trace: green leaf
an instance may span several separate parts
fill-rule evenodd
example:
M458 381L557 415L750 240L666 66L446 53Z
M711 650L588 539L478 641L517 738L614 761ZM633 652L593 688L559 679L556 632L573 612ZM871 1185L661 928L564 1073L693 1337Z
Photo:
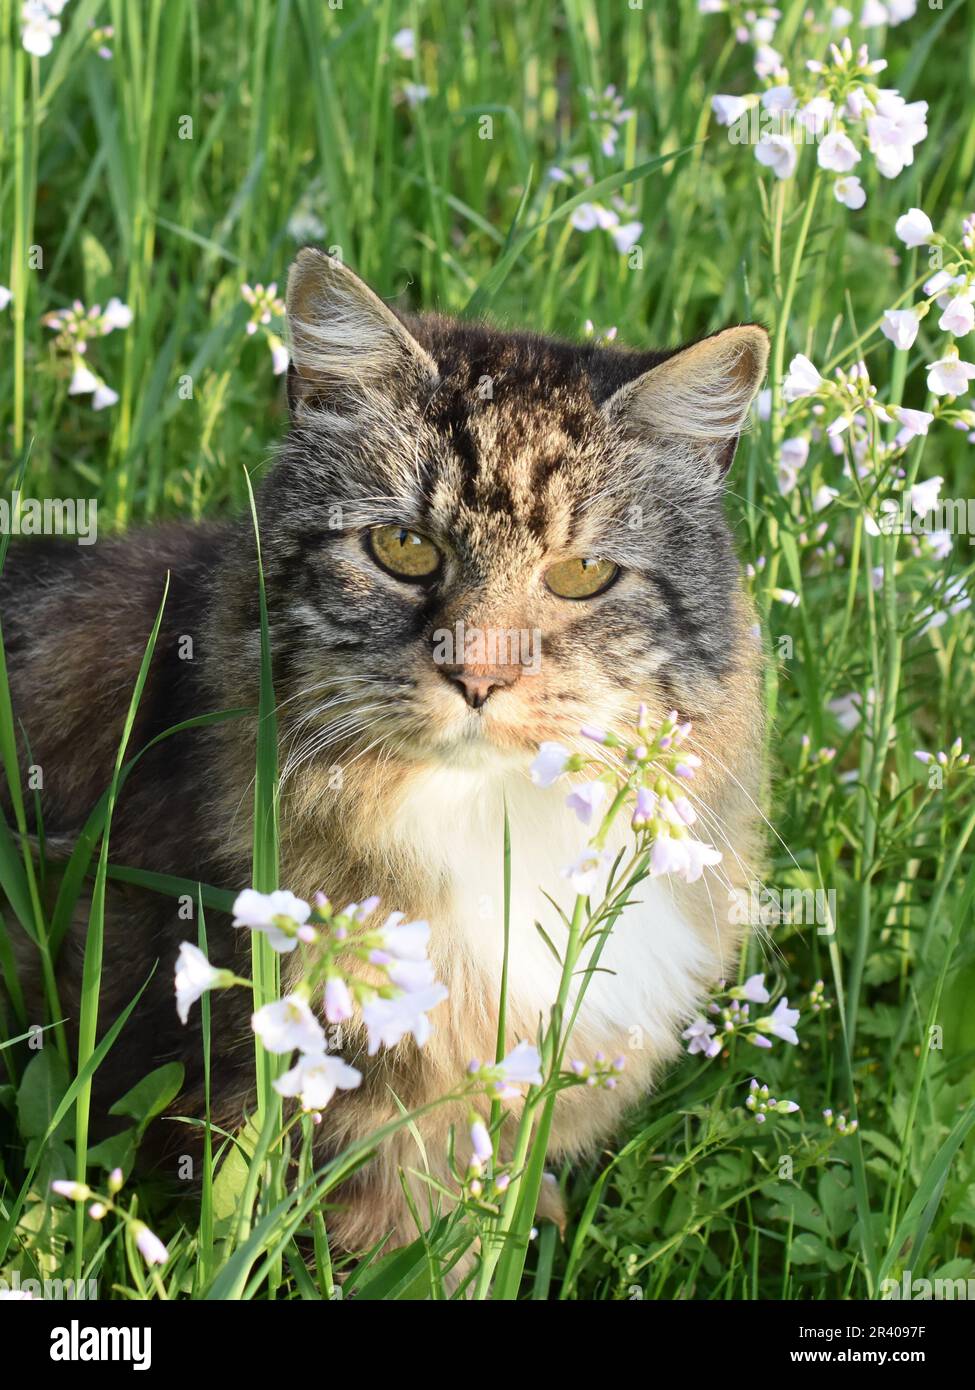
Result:
M68 1088L69 1079L66 1066L54 1047L45 1047L29 1062L22 1077L17 1096L17 1109L20 1132L25 1138L40 1138L46 1134ZM66 1115L61 1117L50 1137L59 1136L68 1130L68 1119Z
M137 1128L140 1135L152 1119L163 1112L182 1088L185 1070L181 1062L169 1062L153 1070L134 1087L110 1107L109 1114L129 1116L137 1121Z
M88 1163L109 1172L120 1167L127 1176L131 1170L134 1161L138 1138L138 1131L133 1127L128 1127L122 1131L103 1140L88 1151Z

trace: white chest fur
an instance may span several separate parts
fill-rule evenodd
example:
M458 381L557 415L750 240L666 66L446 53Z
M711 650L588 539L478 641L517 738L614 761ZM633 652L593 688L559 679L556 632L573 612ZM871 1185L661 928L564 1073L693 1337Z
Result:
M546 1017L557 993L560 967L534 924L537 920L560 951L567 931L546 892L571 916L575 893L562 872L584 849L589 833L564 803L568 787L563 784L544 790L533 786L522 768L493 769L439 768L418 774L397 810L390 833L398 851L411 861L417 876L439 886L440 911L431 913L432 955L453 993L459 985L493 1011L498 1003L503 956L503 811L507 803L511 840L511 897L509 963L509 1006L513 1015L533 1029L540 1014ZM714 958L678 909L668 880L646 879L635 890L633 900L620 915L586 991L574 1036L589 1047L618 1046L621 1033L645 1038L651 1047L663 1047L694 1008L702 980L713 970ZM623 816L613 850L634 841Z

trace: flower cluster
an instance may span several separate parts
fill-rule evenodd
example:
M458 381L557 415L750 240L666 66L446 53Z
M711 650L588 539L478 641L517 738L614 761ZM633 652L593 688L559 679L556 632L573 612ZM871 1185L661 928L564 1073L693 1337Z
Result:
M104 309L97 304L86 310L82 302L76 299L68 309L50 312L43 317L42 323L57 334L53 341L55 349L69 358L72 366L72 375L68 390L69 395L92 395L92 409L97 411L113 405L118 401L118 395L88 364L88 346L90 341L129 327L133 317L131 309L114 296L109 300Z
M409 1034L421 1047L431 1035L428 1013L448 995L445 987L436 981L427 954L430 929L426 921L406 922L402 913L392 912L379 927L369 924L380 903L376 897L336 912L321 893L310 904L284 889L267 895L248 888L234 902L234 926L265 935L273 949L281 955L302 952L300 979L289 994L256 1010L251 1027L269 1053L280 1055L299 1053L298 1061L273 1084L281 1095L298 1098L304 1110L319 1113L339 1089L353 1089L361 1083L361 1074L329 1051L319 1011L330 1024L341 1025L360 1011L367 1034L369 1056L396 1045ZM176 971L177 1010L185 1023L192 1004L207 990L250 984L211 965L199 948L185 941L181 946ZM376 984L347 975L352 962L371 967Z
M482 1091L494 1100L509 1100L520 1099L523 1095L523 1087L541 1085L543 1080L541 1072L541 1060L538 1050L532 1043L520 1042L501 1062L481 1064L476 1058L470 1062L467 1073L470 1089Z
M823 1117L827 1128L835 1128L838 1134L842 1136L850 1136L857 1132L859 1122L855 1119L850 1122L844 1114L834 1115L833 1109L828 1108L823 1110Z
M709 1019L699 1015L682 1033L690 1055L701 1054L710 1060L723 1052L734 1037L739 1037L756 1047L768 1049L773 1046L773 1037L795 1046L799 1042L795 1027L800 1018L800 1010L789 1008L787 997L780 998L772 1013L753 1019L750 1006L768 1004L771 998L762 972L751 976L741 985L727 989L722 981L718 995L708 1005Z
M948 773L957 769L967 769L971 763L971 755L963 752L963 745L960 737L955 739L948 751L941 750L935 753L924 750L915 750L914 757L924 765L934 764Z
M472 1114L470 1126L470 1137L472 1152L467 1171L462 1180L462 1185L467 1195L477 1201L502 1197L512 1182L510 1172L494 1165L494 1149L489 1131L483 1120ZM486 1189L484 1175L486 1165L493 1169Z
M816 769L827 766L835 760L837 753L837 748L830 746L824 746L813 752L811 746L811 740L808 734L803 734L800 743L800 762L797 770L800 774L810 769Z
M607 205L594 201L586 201L574 210L569 219L574 230L586 233L596 230L607 232L619 253L624 256L638 243L643 231L643 224L637 218L637 207L616 194ZM588 158L580 157L569 162L565 167L554 165L547 170L547 177L554 183L570 185L577 181L584 187L590 187L595 181Z
M887 66L885 59L872 59L865 44L855 50L848 35L828 44L826 59L810 58L792 75L781 54L772 45L780 12L768 7L760 13L753 10L735 11L736 38L755 45L754 71L763 84L763 91L743 96L720 94L713 98L712 109L719 124L740 129L739 122L755 132L755 157L779 179L789 179L796 173L802 145L816 143L818 168L836 176L832 191L836 200L854 211L864 206L867 195L855 170L868 150L881 176L892 179L913 163L915 147L927 136L927 102L908 103L896 90L877 87L875 79ZM808 24L807 31L821 53L822 36L816 25ZM701 2L701 9L710 14L727 6ZM849 26L847 22L835 26L839 31Z
M277 293L277 284L273 282L266 287L259 283L254 286L245 283L241 287L241 295L252 311L246 325L246 333L251 337L260 330L271 352L274 375L279 375L287 370L289 363L289 353L281 337L270 328L273 319L282 317L286 312L284 302Z
M717 865L723 856L715 847L694 837L690 831L699 818L686 791L702 760L684 746L691 733L691 722L681 722L677 711L671 711L655 732L649 727L647 707L641 706L637 718L635 739L627 740L612 732L586 725L580 731L584 737L621 756L625 781L619 788L619 772L604 762L601 776L572 790L565 803L585 826L590 826L614 788L618 791L614 806L631 797L631 827L637 832L639 848L649 853L649 876L673 875L692 883L702 877L705 868ZM612 813L608 815L579 858L562 872L579 895L590 896L602 871L613 859L603 842ZM593 761L584 754L572 754L558 742L544 742L531 767L533 783L546 788L562 775L582 770Z
M563 1073L563 1080L569 1084L578 1084L611 1090L617 1086L619 1076L625 1068L626 1060L621 1054L610 1062L601 1051L594 1054L592 1065L578 1059L572 1061L567 1072Z
M26 0L21 9L22 22L21 41L25 50L36 57L44 57L50 54L53 48L53 40L61 33L61 24L59 18L68 0Z
M589 106L589 120L597 126L601 150L608 159L615 155L621 126L636 113L632 108L626 108L614 85L608 85L600 96L590 89L585 90Z
M825 998L825 982L821 979L816 981L809 995L808 1002L808 1007L813 1014L828 1011L832 1006L831 1002Z
M975 373L975 364L961 359L957 340L968 336L975 328L975 262L972 255L975 244L975 214L963 218L960 245L954 245L935 231L929 217L920 208L912 208L895 223L895 234L909 248L933 247L939 268L923 285L925 298L912 306L886 310L881 330L897 349L906 350L913 346L922 319L935 307L941 311L937 326L949 338L939 357L926 366L928 390L937 398L947 398L949 403L956 397L967 393ZM962 428L970 429L975 422L972 411L955 412L944 410L940 414L959 421Z
M115 1214L129 1227L137 1248L148 1266L162 1266L169 1260L169 1251L162 1241L142 1222L133 1217L113 1200L124 1186L124 1175L121 1168L114 1168L107 1178L107 1193L99 1194L87 1184L69 1180L56 1180L51 1183L51 1189L55 1194L76 1202L91 1202L88 1211L89 1218L99 1223L110 1213Z
M770 1095L769 1087L752 1078L749 1084L749 1091L744 1103L746 1108L752 1112L757 1123L764 1124L769 1114L785 1115L797 1112L800 1108L796 1102L788 1100L778 1100Z

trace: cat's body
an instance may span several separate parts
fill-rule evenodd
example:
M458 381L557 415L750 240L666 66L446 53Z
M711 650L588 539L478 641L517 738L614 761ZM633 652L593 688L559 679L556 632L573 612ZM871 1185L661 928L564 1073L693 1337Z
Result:
M624 1107L646 1091L706 984L732 968L739 934L728 913L728 885L742 885L754 869L760 772L757 652L721 512L721 478L765 363L764 333L735 329L675 356L588 350L434 319L399 321L343 268L306 251L291 282L293 432L258 499L280 725L282 884L307 897L320 887L338 904L371 896L431 923L431 959L450 996L432 1015L435 1032L421 1053L411 1042L369 1060L357 1025L348 1026L341 1052L365 1072L361 1090L336 1096L320 1129L325 1150L453 1087L472 1058L493 1057L502 948L502 817L507 804L513 845L508 1040L531 1039L555 996L558 969L534 922L558 939L559 919L541 889L571 909L572 889L561 873L587 839L558 786L533 787L527 771L538 742L549 739L577 746L581 723L627 726L642 699L658 717L674 706L694 722L694 747L703 760L695 790L708 835L723 853L721 880L648 879L621 918L581 1008L569 1055L624 1054L628 1064L618 1090L567 1093L557 1107L553 1150L575 1154L610 1133ZM14 701L44 779L45 832L69 840L108 783L127 703L169 568L171 594L130 753L168 726L214 710L256 706L259 660L256 567L249 520L212 528L173 527L55 556L13 549L0 587ZM255 721L250 717L167 739L131 774L112 830L112 860L237 889L249 882ZM179 941L196 936L170 899L113 889L105 946L105 1023L131 998L158 958L158 970L100 1079L108 1102L170 1055L186 1060L189 1080L175 1110L200 1110L202 1081L198 1013L184 1030L173 1009L172 969ZM423 1168L414 1139L405 1135L360 1173L335 1230L350 1245L411 1233L396 1167ZM213 995L215 1117L232 1125L249 1105L253 1050L243 991ZM433 664L431 637L461 620L470 628L539 634L539 670ZM375 564L362 541L372 527L410 526L442 549L436 582L407 585ZM556 598L541 579L553 559L597 552L621 568L615 584L588 602ZM246 972L247 936L216 913L207 917L211 961ZM421 1129L429 1167L443 1175L448 1125L463 1124L467 1107L435 1112ZM67 1014L75 1018L85 922L81 913L61 959Z

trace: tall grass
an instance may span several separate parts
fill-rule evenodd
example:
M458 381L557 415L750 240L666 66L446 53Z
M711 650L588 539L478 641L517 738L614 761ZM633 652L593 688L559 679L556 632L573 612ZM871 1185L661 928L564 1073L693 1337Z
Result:
M0 278L14 293L0 320L0 423L8 494L19 482L33 497L98 497L101 530L245 509L287 415L263 334L247 336L242 284L281 282L299 244L331 247L392 302L582 337L587 319L630 345L672 345L737 321L762 320L773 332L770 417L740 444L728 505L759 610L769 662L763 697L770 731L769 884L836 894L829 929L784 923L748 945L742 973L764 972L803 1012L799 1047L680 1064L601 1153L556 1175L570 1216L564 1235L545 1224L531 1240L546 1120L521 1134L522 1170L466 1287L482 1296L580 1299L876 1297L887 1277L969 1277L973 1269L975 1053L971 780L961 771L937 786L913 754L975 739L971 609L928 627L950 583L970 584L974 565L963 535L945 559L865 527L862 486L817 439L796 492L776 487L783 379L793 354L807 353L825 376L865 355L883 401L927 409L923 367L937 356L936 314L925 319L911 352L895 352L877 330L885 310L915 301L928 264L894 237L894 220L915 205L950 233L973 207L975 35L965 0L861 36L890 61L883 82L929 104L929 135L895 181L858 166L869 198L856 214L839 205L808 157L796 180L773 180L712 121L712 96L758 90L747 45L736 44L727 16L701 16L695 0L633 8L603 0L487 4L243 0L233 11L174 0L71 0L49 58L23 52L14 0L0 0ZM243 1134L207 1133L202 1197L172 1207L148 1181L126 1184L123 1221L100 1233L47 1195L50 1178L72 1174L100 1186L118 1153L87 1149L90 1082L125 1018L96 1043L103 893L113 878L198 899L201 946L207 910L225 910L240 886L155 876L112 861L111 814L139 749L120 746L114 775L50 901L43 846L17 766L18 713L9 697L0 629L0 745L13 822L0 825L2 1067L0 1090L0 1277L72 1273L129 1296L443 1298L459 1292L451 1267L470 1242L460 1216L442 1216L405 1252L365 1251L336 1270L328 1240L328 1203L341 1179L370 1156L365 1143L315 1170L307 1119L281 1143L282 1111L267 1053L256 1052L258 1110ZM132 326L93 343L89 359L120 397L103 413L66 391L70 373L40 318L79 299L103 305L115 294L133 309ZM277 886L275 701L264 625L252 882L265 891ZM70 915L95 875L79 1052L68 1049L54 963ZM907 484L939 473L948 497L972 496L975 465L965 430L942 429L914 442L904 459ZM637 268L603 231L577 231L571 213L617 195L642 227ZM753 1066L776 1094L797 1099L800 1113L759 1127L742 1106ZM46 1017L29 1018L10 942L25 933L38 951ZM635 111L607 155L588 107L610 82ZM787 58L802 40L804 11L826 20L831 5L785 0L775 42ZM132 1242L135 1218L158 1226L172 1257L162 1274L147 1272ZM128 1108L136 1133L168 1100L173 1077L153 1078ZM258 1002L277 994L277 958L256 935L253 966ZM587 158L593 183L566 187L548 172ZM821 1117L824 1109L859 1122L845 1138ZM823 483L839 490L821 519L811 500ZM418 36L413 57L391 43L404 25ZM106 61L90 26L114 26ZM34 1024L47 1028L39 1051L23 1039Z

